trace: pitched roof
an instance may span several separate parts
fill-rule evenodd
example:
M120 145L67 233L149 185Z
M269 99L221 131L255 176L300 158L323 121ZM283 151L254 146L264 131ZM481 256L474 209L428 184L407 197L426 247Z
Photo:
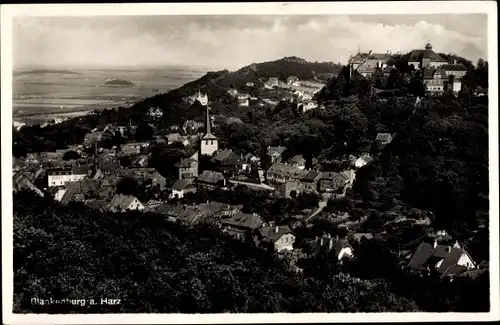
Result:
M280 239L283 235L287 234L291 234L292 232L289 226L287 225L280 225L282 226L265 227L259 228L259 234L264 238L261 240L273 243Z
M323 246L329 247L331 241L331 243L332 247L331 248L336 254L337 255L345 248L352 248L347 241L348 240L331 237L328 235L324 235L320 238L318 238L317 242L321 244L321 240L323 240Z
M418 247L409 264L409 267L418 270L427 270L427 267L431 264L435 264L441 260L442 262L437 270L442 274L446 272L450 272L448 269L456 265L463 254L469 254L463 249L445 245L437 245L435 249L431 243L423 242Z
M107 202L104 200L89 200L85 202L85 205L94 210L101 211L99 212L103 212L106 210Z
M124 210L128 208L133 201L137 199L135 196L129 195L118 194L113 197L113 199L109 202L108 207L108 209Z
M194 187L192 179L179 179L173 184L172 189L175 190L180 191L184 190L189 187Z
M426 58L436 62L448 62L442 57L436 53L432 50L428 49L415 49L417 50L412 50L407 56L407 60L410 62L414 62L419 61L423 58Z
M224 220L223 224L240 228L249 229L256 229L260 227L263 223L262 218L256 214L250 214L242 213L240 212L229 218Z
M212 161L218 161L220 162L230 157L233 152L231 149L224 149L216 152L216 153L212 159Z
M442 69L446 71L468 71L464 64L445 64L441 66L441 70Z
M283 153L286 149L286 147L278 146L276 147L269 147L268 150L267 154L271 156L276 154L280 155L284 154Z
M392 140L392 135L389 133L378 133L376 137L376 141L378 141L387 142Z
M218 138L212 134L210 133L205 134L202 138L204 140L217 140Z
M199 181L207 183L215 184L225 179L222 173L213 171L205 170L200 176L199 174L198 181Z
M306 160L301 156L303 155L296 155L290 159L291 164L292 163L299 164L305 164Z
M190 158L184 158L179 162L174 165L174 166L178 168L189 168L191 167L191 163L195 161L194 159Z
M311 170L300 179L303 181L308 181L310 182L319 179L319 177L321 177L322 172L315 170Z
M304 170L299 170L297 166L281 163L276 163L272 165L271 165L269 169L268 168L267 173L276 173L281 175L285 177L291 177L295 176L299 178L300 178L307 174L308 172Z

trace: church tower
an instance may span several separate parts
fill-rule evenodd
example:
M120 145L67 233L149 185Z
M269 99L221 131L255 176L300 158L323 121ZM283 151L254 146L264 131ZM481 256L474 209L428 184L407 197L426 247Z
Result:
M201 139L200 147L200 151L201 155L207 155L211 156L215 152L218 150L218 138L214 136L211 132L211 121L209 112L210 110L208 103L208 99L207 97L206 107L206 115L205 128L206 132L205 134Z

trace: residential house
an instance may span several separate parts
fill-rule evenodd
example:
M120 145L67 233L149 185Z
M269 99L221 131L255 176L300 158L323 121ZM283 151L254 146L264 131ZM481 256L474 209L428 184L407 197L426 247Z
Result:
M320 192L341 192L349 182L349 180L347 176L343 174L339 173L331 172L322 172L318 182L318 187Z
M289 76L287 79L287 84L290 85L294 83L295 82L299 81L299 78L295 76Z
M364 77L369 77L373 76L378 69L383 69L391 64L392 58L392 54L389 50L385 53L374 53L373 54L371 50L367 53L358 52L356 55L350 57L348 63L349 67L350 77L352 77L357 73Z
M140 154L143 149L148 147L150 143L146 142L132 142L130 143L122 144L120 150L121 148L121 152L125 155L135 155Z
M333 237L329 234L324 234L323 236L315 240L316 247L316 251L325 251L332 252L336 258L340 261L346 258L353 258L354 254L352 246L348 242L348 241L344 239L340 239L337 237Z
M255 214L248 214L239 212L227 218L221 220L222 226L224 231L236 237L241 239L248 238L247 236L252 234L259 228L263 225L263 220L259 215Z
M196 192L196 187L192 178L187 178L189 179L180 179L175 182L172 187L172 193L170 194L170 198L176 198L180 199L184 197L184 195L188 193L192 193Z
M460 92L462 88L462 84L460 80L459 81L457 77L451 76L445 84L446 85L446 89L452 91L455 95L459 93L457 92Z
M89 200L85 201L85 205L89 207L91 209L99 212L102 213L106 212L107 206L108 203L104 200L97 200L93 199L95 200Z
M467 69L464 64L459 64L453 63L455 64L445 64L441 66L441 70L444 74L445 77L453 76L458 79L459 79L465 76L468 70Z
M426 88L426 91L432 95L443 95L445 88L445 84L447 80L444 74L441 70L430 68L423 68L423 83Z
M113 198L108 204L107 209L112 212L123 212L133 210L144 210L144 205L134 196L130 195L117 194Z
M232 88L228 90L228 92L232 97L236 97L238 95L238 91L236 89Z
M65 183L73 181L77 181L89 176L91 170L89 166L75 166L73 167L53 168L47 169L48 187L65 185Z
M220 150L216 152L211 160L215 165L218 170L231 174L239 172L243 170L243 159L230 149L223 149L225 150Z
M34 192L38 195L43 197L43 192L35 186L29 178L24 173L20 172L13 174L13 189L14 191L29 190Z
M266 172L266 178L269 183L284 183L289 180L296 179L300 179L306 175L308 171L303 171L292 165L281 163L274 163Z
M445 59L435 52L434 52L431 44L427 43L424 49L419 49L413 50L405 56L409 65L413 65L416 70L422 69L430 67L437 68L443 65L448 64L447 60Z
M279 79L276 77L270 77L266 83L265 83L264 87L268 89L272 89L272 88L280 86L279 85Z
M282 159L282 155L283 153L286 149L286 147L279 146L275 147L268 146L267 151L267 155L270 163L274 164L275 163L280 163Z
M149 116L156 118L161 118L163 115L163 110L157 107L158 108L150 108L149 111Z
M292 193L293 191L296 195L300 194L303 190L303 186L301 182L295 179L290 179L292 180L288 180L283 183L277 184L275 188L275 194L277 197L286 198L293 198Z
M302 155L296 155L289 160L289 164L296 167L300 170L304 170L305 168L306 161L303 157Z
M389 133L378 133L375 140L377 144L383 147L392 142L393 138L393 136Z
M304 113L310 110L314 109L318 107L318 104L312 101L307 101L306 103L302 103L300 106L300 108L302 111L302 113Z
M372 233L356 233L353 235L353 239L357 242L360 243L364 240L366 239L367 240L373 239L374 237Z
M373 158L368 154L365 154L363 155L357 159L356 160L354 163L354 165L356 168L360 168L364 166L373 162Z
M254 87L255 86L254 82L248 82L244 85L247 87Z
M198 152L196 152L189 158L183 159L182 158L180 162L175 165L179 170L179 179L194 178L198 177Z
M348 169L341 172L340 173L346 180L346 186L352 186L353 183L355 179L356 175L356 174L355 170L351 169Z
M26 157L24 161L28 164L39 164L40 162L38 155L39 154L31 153L27 153Z
M150 155L140 155L134 159L131 165L132 168L145 168L148 164Z
M219 187L225 187L226 185L226 180L222 173L208 170L206 170L197 178L196 183L199 188L203 188L211 190L212 189Z
M84 146L88 148L93 146L97 144L98 145L102 138L103 132L95 131L97 132L92 132L85 134L84 139Z
M410 261L408 267L411 271L428 273L433 272L437 272L442 277L450 277L457 276L471 269L475 269L476 265L468 253L457 242L454 246L438 244L438 240L434 240L433 243L423 242L419 245Z
M279 103L276 101L274 101L270 99L266 98L263 98L265 99L262 99L263 104L268 105L272 107L276 106Z
M251 153L247 153L243 158L245 162L246 162L251 165L255 166L259 166L260 164L260 158Z
M289 226L284 225L282 226L270 226L258 228L254 237L256 244L261 247L268 247L277 252L288 251L293 250L293 245L295 241L295 237L292 232Z
M167 135L167 144L170 145L175 142L177 142L181 143L185 146L188 146L190 143L186 136L182 136L178 133L172 133Z
M198 130L204 126L205 125L201 122L196 121L192 120L188 120L183 124L182 129L185 131L183 132L190 133L197 132Z
M322 172L317 170L310 170L299 180L302 184L303 191L306 192L312 193L313 192L317 192L318 188L318 184L319 180L322 176Z
M113 175L109 175L107 176L106 176L101 180L100 185L98 191L98 197L105 200L110 200L116 193L117 185L121 178L117 176Z
M237 99L238 101L238 105L244 107L248 107L249 105L249 100L250 96L247 94L240 94L242 95L238 95Z

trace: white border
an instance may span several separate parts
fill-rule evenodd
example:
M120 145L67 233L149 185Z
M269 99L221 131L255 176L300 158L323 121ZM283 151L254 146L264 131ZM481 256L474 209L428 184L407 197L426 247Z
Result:
M497 80L498 62L496 1L470 1L374 2L324 3L221 3L159 4L146 3L136 4L56 4L1 5L1 100L2 106L1 115L3 127L1 131L2 147L2 203L3 297L3 323L8 324L75 324L79 323L98 324L123 323L198 323L202 324L209 323L310 322L332 322L336 321L349 322L370 321L374 322L439 321L499 320L498 265L498 232L499 228L498 215L498 106ZM12 313L13 282L12 263L12 219L6 216L12 216L12 154L11 150L12 136L11 132L12 108L12 18L17 15L32 16L105 16L128 15L227 15L235 14L286 15L324 14L459 14L484 13L488 15L488 61L490 66L489 85L489 134L490 192L490 243L491 313L377 313L329 314L325 313L309 314L223 314L190 315L170 314L99 314L77 315L24 315Z

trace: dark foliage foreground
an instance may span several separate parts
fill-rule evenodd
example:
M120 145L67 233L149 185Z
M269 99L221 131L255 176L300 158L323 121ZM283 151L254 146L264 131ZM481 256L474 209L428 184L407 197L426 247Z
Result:
M420 311L424 305L429 309L484 309L487 304L488 277L471 285L458 285L448 290L439 282L425 284L421 280L409 281L396 274L391 275L398 281L405 282L405 288L385 280L390 268L380 270L373 255L350 266L362 279L346 275L331 258L321 256L300 262L306 265L302 274L292 271L288 263L263 250L255 248L249 243L235 241L209 226L203 226L193 229L165 221L162 217L134 212L119 214L101 214L76 203L65 208L26 192L22 192L14 196L14 312L55 313L94 313L117 312L151 313L290 312L383 312ZM36 299L85 299L85 305L67 303L41 305ZM102 298L121 300L115 304L101 304ZM368 277L355 269L371 270L375 271ZM381 255L381 263L389 262ZM90 299L94 299L95 305L90 304ZM402 294L411 295L411 300ZM386 273L379 277L377 272Z

